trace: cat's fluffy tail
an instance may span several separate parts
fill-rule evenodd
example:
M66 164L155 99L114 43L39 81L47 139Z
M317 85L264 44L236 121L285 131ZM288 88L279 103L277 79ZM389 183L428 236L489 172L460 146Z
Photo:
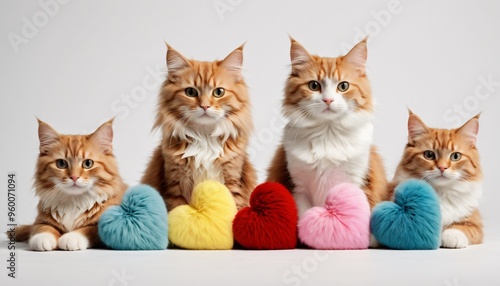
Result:
M14 236L16 242L26 242L29 240L31 231L32 225L22 225L15 228L15 231L7 231L6 233L9 239L13 236Z

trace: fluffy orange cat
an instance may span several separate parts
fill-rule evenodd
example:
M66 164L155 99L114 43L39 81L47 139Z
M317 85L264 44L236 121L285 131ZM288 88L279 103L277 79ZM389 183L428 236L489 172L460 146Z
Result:
M387 181L382 161L373 144L373 102L369 81L365 72L367 53L366 39L356 45L344 56L333 58L310 55L302 45L291 38L291 73L285 86L285 96L282 107L284 115L289 121L284 130L283 144L279 147L268 171L268 181L275 181L283 184L293 191L300 215L313 206L323 206L329 190L334 186L343 182L354 183L364 190L372 208L377 203L388 198L386 188Z
M46 123L39 121L39 128L40 152L36 168L34 187L39 200L37 217L33 225L24 225L16 228L16 241L29 241L30 248L40 251L48 251L59 248L65 250L81 250L96 246L100 244L97 227L97 221L107 207L119 204L122 196L127 186L121 179L112 149L112 121L106 122L90 135L61 135Z
M483 235L482 224L478 206L482 191L482 174L476 142L479 125L479 116L472 118L459 128L450 130L430 128L416 115L410 112L408 123L409 138L403 156L396 171L394 178L389 187L393 191L394 186L410 178L423 179L432 185L436 191L440 199L443 232L441 236L441 246L447 248L462 248L472 244L482 243Z
M150 185L158 190L163 197L169 211L178 206L190 202L192 191L195 185L205 180L211 179L225 184L231 192L239 210L248 205L249 197L256 183L255 171L249 160L246 150L253 127L247 87L241 73L243 58L243 45L233 51L223 61L205 62L187 59L168 45L166 60L167 61L168 75L161 90L155 127L162 130L162 142L155 150L142 179L142 183Z

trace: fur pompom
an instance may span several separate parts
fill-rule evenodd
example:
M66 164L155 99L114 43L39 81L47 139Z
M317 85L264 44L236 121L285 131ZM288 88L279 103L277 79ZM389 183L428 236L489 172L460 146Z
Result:
M438 197L433 188L426 182L419 180L411 179L400 184L395 188L394 202L382 202L373 209L373 213L371 219L371 231L379 243L389 248L405 250L418 250L435 249L439 248L440 242L441 221L440 206Z
M232 223L237 211L233 197L228 189L221 183L214 181L206 181L197 185L193 191L190 205L182 205L177 207L170 211L168 220L169 226L169 238L172 243L179 247L187 249L194 249L219 250L232 249L233 243Z
M168 245L167 212L164 201L158 192L148 185L138 185L128 189L124 194L121 205L109 207L101 216L98 222L98 227L99 237L105 245L113 249L122 250L161 250L166 249Z
M296 205L293 196L285 187L278 183L267 182L257 186L251 195L250 200L250 207L243 208L237 214L233 222L233 230L235 241L245 248L263 250L290 249L295 248L297 241L297 227L298 217Z
M369 230L370 208L367 198L363 191L358 187L354 185L346 183L342 183L332 188L327 197L326 202L324 207L314 207L306 211L299 220L298 229L298 234L301 241L312 248L319 249L364 249L368 248L370 235Z

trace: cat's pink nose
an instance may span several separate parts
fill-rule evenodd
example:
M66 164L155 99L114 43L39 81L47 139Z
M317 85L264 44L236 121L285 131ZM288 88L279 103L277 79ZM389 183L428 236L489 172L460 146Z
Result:
M200 106L205 110L203 111L208 111L206 110L212 106Z
M327 98L323 99L323 100L326 104L327 105L329 106L333 101L333 99L325 99Z
M75 182L80 178L76 176L70 176L71 179Z
M438 168L441 172L442 173L448 168L443 166L438 166Z

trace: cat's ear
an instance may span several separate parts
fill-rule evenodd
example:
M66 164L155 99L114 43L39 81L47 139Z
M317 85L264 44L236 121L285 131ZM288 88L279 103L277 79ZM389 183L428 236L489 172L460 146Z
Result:
M308 66L311 63L312 59L311 55L308 52L303 46L291 37L290 38L291 43L290 54L291 64L292 70L292 74L298 74L303 68Z
M174 75L187 68L191 66L190 62L185 57L175 50L169 45L165 42L167 49L166 60L168 71L169 76Z
M94 141L96 145L100 147L102 151L106 154L108 154L112 153L112 148L113 132L112 125L114 118L104 123L98 128L90 135L90 139Z
M352 65L359 71L360 75L364 75L366 71L367 51L367 38L366 38L357 44L343 57L344 61Z
M480 114L479 114L469 120L462 126L456 130L456 134L462 138L464 138L469 145L470 143L470 147L475 147L476 143L476 140L479 129L479 118Z
M242 72L243 56L243 52L244 44L243 44L237 48L233 51L221 61L220 62L220 66L224 68L234 77L235 81L238 81L242 79L242 75L241 70Z
M50 125L44 122L37 118L38 122L38 135L40 143L40 153L43 154L47 154L51 146L55 143L57 143L60 138L60 136L58 132L53 129Z
M408 134L409 142L413 142L421 136L429 132L430 130L428 126L424 123L420 117L415 114L410 110L408 110L409 111L408 126Z

